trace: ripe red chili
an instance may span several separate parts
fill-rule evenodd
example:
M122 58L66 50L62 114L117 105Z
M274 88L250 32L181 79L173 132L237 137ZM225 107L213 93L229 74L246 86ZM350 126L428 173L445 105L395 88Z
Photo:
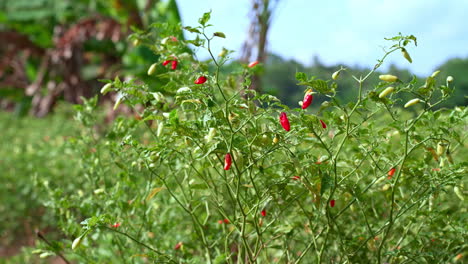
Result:
M229 220L225 218L224 220L223 218L223 222L226 224L229 224L231 222Z
M232 162L232 158L230 153L227 153L225 156L225 161L224 170L229 170L231 166Z
M320 122L322 126L323 129L326 129L327 127L326 123L324 121L320 120Z
M258 61L254 61L248 64L249 69L250 68L254 67L255 66L259 63Z
M330 200L330 206L333 207L335 206L335 200Z
M178 250L182 247L183 243L181 242L179 242L175 245L174 250Z
M172 60L166 60L161 64L164 66L168 65L171 61Z
M393 169L390 169L388 173L388 177L386 178L391 179L392 178L396 170L396 168L391 168Z
M218 220L218 224L223 224L223 220Z
M202 84L206 82L207 80L208 79L204 76L200 76L194 83L197 84Z
M305 109L309 107L312 102L313 98L313 95L310 93L306 93L306 95L304 97L302 105L302 109Z
M171 63L171 69L174 70L177 68L178 61L177 60L173 60Z
M300 177L299 176L295 176L291 177L292 179L293 180L297 180L295 181L300 180Z
M111 226L111 227L116 228L117 228L122 224L119 222L117 222L112 225Z
M261 211L262 218L263 217L267 216L266 215L266 210L265 209Z
M282 126L286 131L290 131L290 124L287 116L285 112L281 112L280 117L280 122Z

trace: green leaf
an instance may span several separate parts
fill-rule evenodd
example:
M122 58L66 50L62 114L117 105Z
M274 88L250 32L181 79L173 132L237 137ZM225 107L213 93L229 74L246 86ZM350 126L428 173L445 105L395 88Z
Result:
M184 27L184 29L192 33L196 33L201 34L201 31L197 28L192 27L188 26Z
M307 82L307 77L305 73L301 72L296 72L295 78L300 82Z
M216 32L212 34L214 35L214 36L222 38L226 38L226 35L222 32Z
M322 197L323 193L331 187L333 183L332 184L332 180L329 174L325 172L323 172L321 178L321 184L320 193Z
M207 22L208 22L211 16L211 11L204 13L202 17L199 19L199 23L203 26L205 27Z
M320 80L312 80L311 83L313 88L321 93L326 93L330 92L329 86L328 85L326 81Z

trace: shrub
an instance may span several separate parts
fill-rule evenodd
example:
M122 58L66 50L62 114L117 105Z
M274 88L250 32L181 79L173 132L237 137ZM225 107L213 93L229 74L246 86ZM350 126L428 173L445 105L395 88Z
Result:
M152 25L162 33L148 45L161 56L149 73L168 82L162 86L153 88L135 79L107 81L120 98L114 108L125 104L135 111L135 116L119 117L108 128L100 126L100 119L95 116L97 97L77 107L77 119L84 125L82 135L70 141L82 154L80 163L83 175L52 187L43 184L52 199L48 205L56 211L65 238L54 247L45 247L40 253L67 251L67 257L88 263L144 262L195 263L301 263L363 263L446 262L464 251L463 209L459 201L463 196L462 176L466 171L463 129L466 112L465 108L431 110L448 98L454 89L449 82L439 81L436 75L428 77L423 87L417 87L414 80L408 83L387 76L375 87L366 87L366 81L381 65L386 57L417 41L415 37L400 35L390 39L392 45L371 72L363 77L347 76L344 68L338 78L354 78L358 97L351 103L343 104L334 97L340 92L334 80L321 80L300 72L296 73L297 84L306 86L305 95L327 98L317 111L287 107L274 96L257 93L249 88L251 74L261 65L241 67L239 71L227 76L220 75L220 69L229 59L229 53L214 56L211 44L218 37L225 37L222 32L208 33L210 13L205 13L197 27L184 27L196 37L188 41L174 40L164 24ZM207 51L211 58L204 62L185 52L187 43ZM394 99L397 94L406 94L419 101L411 104ZM175 67L167 66L169 60L179 62ZM393 91L380 94L391 85ZM456 186L459 199L453 191Z

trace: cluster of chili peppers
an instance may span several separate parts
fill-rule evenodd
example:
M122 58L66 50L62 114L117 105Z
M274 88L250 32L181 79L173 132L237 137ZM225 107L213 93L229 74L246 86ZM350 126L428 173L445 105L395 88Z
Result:
M167 64L171 63L171 68L172 70L176 70L178 63L178 61L174 59L175 60L166 60L161 64L164 66L169 65Z

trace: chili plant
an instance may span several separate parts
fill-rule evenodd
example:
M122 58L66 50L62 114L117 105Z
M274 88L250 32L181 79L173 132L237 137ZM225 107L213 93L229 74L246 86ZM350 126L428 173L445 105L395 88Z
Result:
M58 207L69 248L62 251L74 250L70 257L90 262L217 263L422 263L448 262L465 251L463 217L467 213L460 200L464 198L462 177L466 172L465 134L466 108L432 110L454 92L453 80L442 80L436 72L419 88L416 79L406 82L393 75L377 72L387 57L395 54L409 59L408 46L416 43L416 37L399 35L387 40L392 44L366 76L354 76L342 67L327 80L321 80L302 72L295 74L299 84L305 88L302 107L291 109L274 96L250 90L250 77L260 64L240 65L236 71L224 75L222 70L230 60L230 52L223 50L218 57L210 46L218 38L227 37L221 32L211 32L210 13L205 13L196 27L182 27L194 37L186 41L170 39L179 32L169 32L164 24L152 25L161 33L155 38L144 33L131 37L147 40L142 43L161 55L148 72L151 76L167 80L164 85L153 87L134 79L107 81L105 92L118 92L117 108L126 105L133 109L135 116L120 117L108 128L100 126L94 114L96 98L77 108L85 133L73 140L84 152L81 164L86 172L76 192L66 195L66 208ZM351 103L343 104L334 96L340 91L335 81L339 78L354 78L358 97ZM187 45L207 52L209 59L202 61L185 52ZM374 86L368 84L368 77L381 73L381 82ZM321 106L314 105L312 98L317 96L328 99ZM413 99L409 103L398 99L402 94Z

